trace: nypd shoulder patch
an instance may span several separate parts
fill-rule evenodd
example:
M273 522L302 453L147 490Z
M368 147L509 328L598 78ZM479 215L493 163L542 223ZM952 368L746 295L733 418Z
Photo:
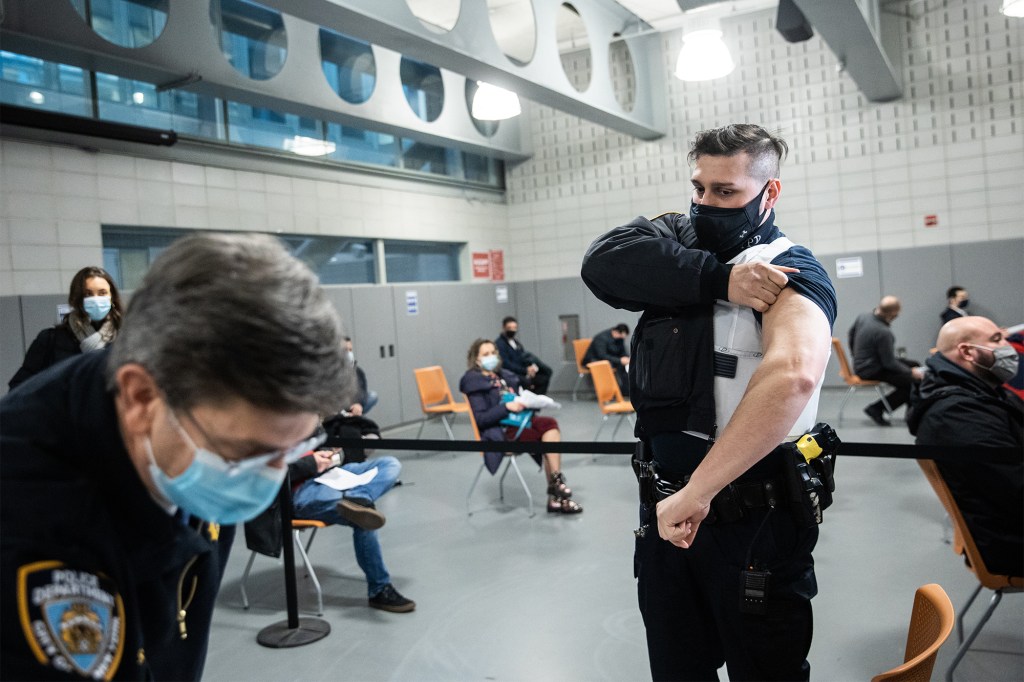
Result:
M17 592L20 621L29 646L40 663L68 673L72 673L98 680L110 680L117 671L124 648L125 620L124 606L115 584L103 574L79 570L59 561L39 561L19 567Z

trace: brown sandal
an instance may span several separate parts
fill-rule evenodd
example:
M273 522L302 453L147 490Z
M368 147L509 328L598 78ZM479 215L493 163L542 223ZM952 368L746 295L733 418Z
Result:
M549 484L547 490L548 495L558 499L567 499L572 497L572 490L567 486L564 475L560 472L555 472L549 476Z
M561 498L553 497L548 500L547 509L548 513L577 514L582 512L584 508L569 498Z

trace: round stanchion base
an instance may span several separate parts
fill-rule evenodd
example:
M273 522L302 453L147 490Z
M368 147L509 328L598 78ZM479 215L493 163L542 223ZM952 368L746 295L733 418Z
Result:
M271 648L290 648L310 644L326 637L331 632L329 623L321 619L305 617L299 619L298 628L289 628L287 620L272 624L259 631L257 641L260 645Z

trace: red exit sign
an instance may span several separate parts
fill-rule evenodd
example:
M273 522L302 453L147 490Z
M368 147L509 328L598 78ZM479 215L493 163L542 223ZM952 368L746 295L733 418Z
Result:
M938 226L938 215L925 215L924 218L924 227L933 227Z

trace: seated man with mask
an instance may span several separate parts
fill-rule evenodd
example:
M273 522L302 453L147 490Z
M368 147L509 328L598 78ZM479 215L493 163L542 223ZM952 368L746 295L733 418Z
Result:
M518 336L518 323L516 317L508 316L502 320L503 332L494 342L501 358L503 368L517 375L521 386L539 395L547 393L553 370L534 354L526 350Z
M1002 384L1016 374L1019 360L1016 349L1005 341L1004 331L988 319L977 315L952 319L941 328L936 344L937 352L926 361L929 371L921 383L919 396L908 413L908 425L918 445L1014 448L1019 458L1013 463L995 463L969 458L959 461L936 460L936 464L960 509L989 571L996 574L1020 576L1024 570L1024 403Z
M351 379L343 360L339 319L312 272L270 236L199 234L173 242L154 262L133 297L114 346L80 356L35 376L0 401L0 597L6 605L0 612L0 679L32 680L61 678L195 680L202 676L214 605L236 524L257 516L276 498L289 464L322 443L318 407L342 402Z

